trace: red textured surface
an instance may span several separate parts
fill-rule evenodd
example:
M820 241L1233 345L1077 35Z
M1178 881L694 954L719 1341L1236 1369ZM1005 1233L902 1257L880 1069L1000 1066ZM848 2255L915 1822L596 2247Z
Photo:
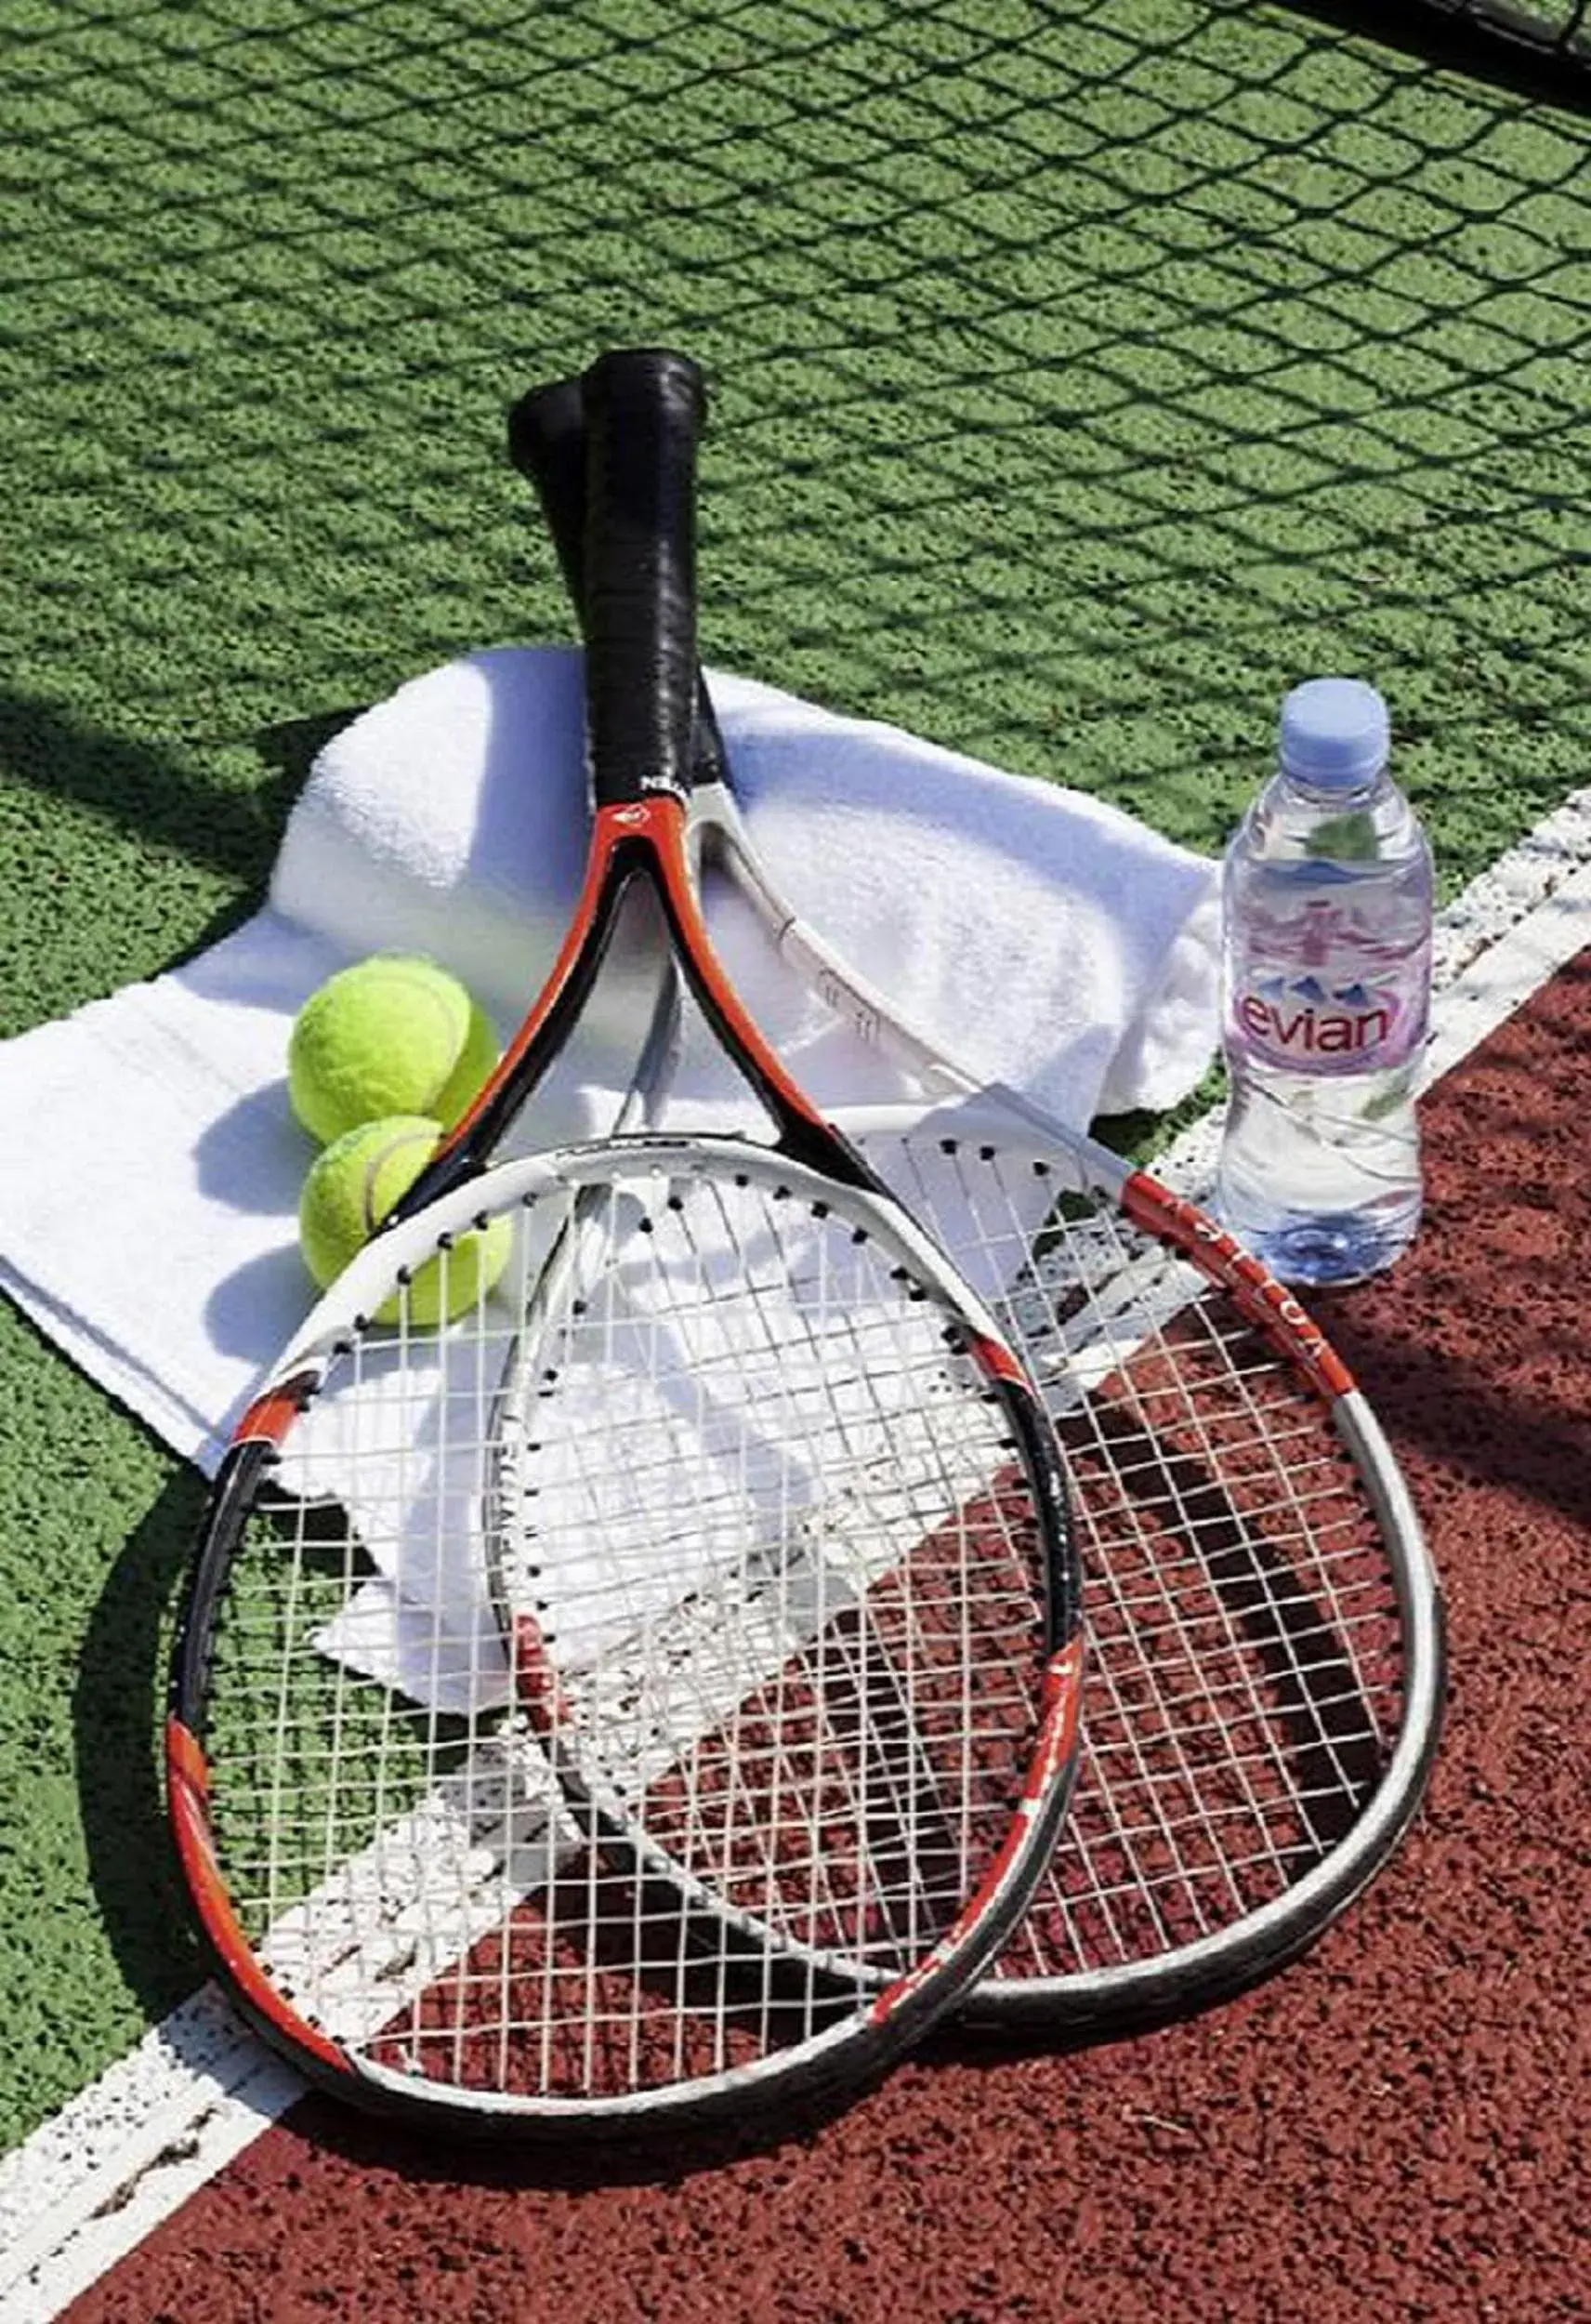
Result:
M1591 1785L1584 1676L1591 1653L1591 1367L1581 1299L1591 1239L1591 955L1552 984L1427 1102L1427 1232L1391 1278L1330 1302L1329 1319L1402 1456L1448 1586L1454 1681L1446 1737L1428 1808L1398 1860L1321 1946L1257 1995L1150 2039L1067 2057L974 2051L948 2037L842 2118L778 2149L687 2171L677 2150L627 2184L582 2165L436 2152L311 2101L266 2136L69 2312L73 2324L381 2317L626 2324L633 2318L859 2324L1063 2317L1080 2324L1456 2318L1530 2324L1584 2316L1591 2300L1591 2166L1587 2162Z

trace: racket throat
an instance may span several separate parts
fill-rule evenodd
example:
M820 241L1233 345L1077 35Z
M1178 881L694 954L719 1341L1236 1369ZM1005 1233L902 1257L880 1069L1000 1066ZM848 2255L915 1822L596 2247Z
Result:
M646 844L637 839L630 822L640 810L615 808L598 812L584 882L567 934L533 1011L475 1102L382 1224L388 1227L419 1212L481 1171L507 1128L569 1041L604 964L627 893L638 876L658 888Z
M604 811L628 819L628 830L639 836L682 973L721 1048L740 1068L774 1126L778 1150L786 1157L863 1191L875 1192L876 1180L858 1153L816 1110L782 1064L719 968L697 895L689 858L689 821L686 807L673 796L657 796L630 808Z

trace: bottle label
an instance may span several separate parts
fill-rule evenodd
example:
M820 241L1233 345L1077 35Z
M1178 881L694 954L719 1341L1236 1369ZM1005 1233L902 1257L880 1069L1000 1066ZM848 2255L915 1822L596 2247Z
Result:
M1232 939L1228 1034L1235 1051L1289 1072L1323 1075L1377 1072L1403 1064L1420 1050L1427 1035L1431 941L1427 927L1413 942L1392 943L1362 925L1353 909L1336 901L1316 900L1282 923L1262 913Z

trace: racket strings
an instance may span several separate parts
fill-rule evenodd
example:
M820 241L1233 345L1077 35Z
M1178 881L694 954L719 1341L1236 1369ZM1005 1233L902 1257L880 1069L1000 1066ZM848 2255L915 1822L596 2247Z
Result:
M499 1553L506 1595L534 1617L524 1666L554 1662L584 1777L664 1861L730 1898L744 1927L866 1967L904 1967L953 1920L991 1860L1013 1811L1043 1662L1044 1599L1032 1509L997 1406L947 1336L947 1316L843 1221L705 1174L655 1200L613 1189L609 1238L585 1237L583 1265L528 1366L523 1433L506 1433ZM586 1422L597 1406L629 1416L622 1461Z
M217 1621L207 1725L216 1857L243 1932L288 2003L376 2068L477 2093L623 2098L749 2065L811 2040L927 1952L960 1912L1007 1837L1032 1748L1046 1619L1037 1527L1005 1419L939 1304L842 1221L705 1176L687 1185L622 1181L523 1215L505 1297L474 1300L445 1327L426 1321L418 1282L394 1285L395 1312L346 1334L247 1521ZM513 1671L480 1599L493 1570L517 1624Z
M212 1810L217 1856L240 1919L276 1989L314 2026L381 2067L472 2091L606 2096L719 2072L806 2039L839 2014L834 1985L753 1970L709 1920L686 1911L677 1887L622 1879L567 1805L541 1749L519 1719L500 1713L473 1728L403 1706L386 1685L367 1684L322 1652L335 1597L323 1587L322 1541L297 1516L251 1518L217 1642L212 1708ZM367 1587L368 1559L353 1553L344 1581Z
M787 1995L752 1993L727 1962L715 1971L675 1894L627 1887L595 1859L524 1723L500 1714L473 1724L414 1710L325 1652L383 1564L397 1568L404 1542L374 1527L357 1540L349 1524L301 1500L251 1516L217 1629L209 1723L215 1848L235 1908L276 1988L315 2026L388 2067L478 2090L600 2093L720 2070L823 2023L833 2002L821 1996L798 2022ZM381 1419L362 1408L354 1425L369 1460L390 1462L398 1378L392 1341L350 1342L321 1408L346 1413L375 1382ZM346 1431L309 1427L293 1449L298 1477L346 1459ZM463 1328L450 1335L453 1380L479 1370ZM363 1505L396 1512L401 1497L385 1479ZM436 1670L452 1651L439 1627L422 1665ZM434 1415L436 1365L414 1393ZM488 1429L478 1413L462 1435L483 1449ZM497 1330L499 1371L514 1335ZM410 1625L428 1618L411 1603Z
M1066 1976L1140 1961L1212 1936L1286 1892L1358 1819L1381 1779L1401 1714L1400 1617L1383 1531L1324 1398L1193 1270L1105 1202L1040 1166L1026 1150L906 1138L870 1148L871 1156L930 1227L951 1240L974 1283L1001 1290L999 1315L1046 1395L1067 1455L1085 1565L1090 1651L1082 1764L1070 1823L1044 1888L993 1973L999 1977Z

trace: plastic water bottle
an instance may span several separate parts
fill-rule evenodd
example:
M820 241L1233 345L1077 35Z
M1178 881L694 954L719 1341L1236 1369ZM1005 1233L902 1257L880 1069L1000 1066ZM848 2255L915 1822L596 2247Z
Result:
M1430 851L1412 808L1388 773L1389 723L1383 697L1362 681L1321 678L1294 688L1282 706L1278 770L1250 807L1227 851L1224 870L1225 1048L1231 1089L1216 1200L1222 1221L1283 1281L1306 1286L1353 1282L1387 1267L1415 1236L1421 1213L1421 1169L1414 1100L1427 1032L1433 887Z

